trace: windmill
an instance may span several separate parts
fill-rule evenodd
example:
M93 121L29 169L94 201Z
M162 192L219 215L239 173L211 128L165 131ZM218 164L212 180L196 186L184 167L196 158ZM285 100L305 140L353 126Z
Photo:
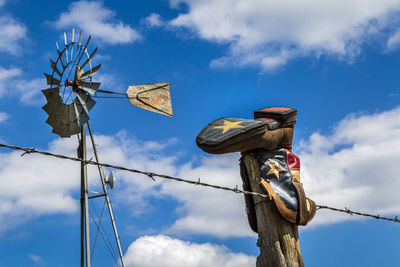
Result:
M86 124L88 128L96 162L99 162L98 154L89 120L89 112L96 103L92 98L127 98L132 105L154 112L173 117L169 83L160 83L129 86L125 93L104 90L100 90L100 82L94 81L94 75L101 69L101 64L92 67L92 61L97 51L97 47L89 53L88 47L91 39L90 35L85 42L82 38L83 31L79 31L79 36L76 41L75 30L73 30L69 41L65 32L64 35L64 45L59 45L56 41L57 55L55 60L50 59L51 73L44 73L49 88L42 91L47 101L43 108L49 116L46 122L53 128L52 132L62 137L68 137L77 134L79 143L77 151L80 158L86 161ZM106 185L112 190L115 180L112 174L105 178L102 167L98 164L98 168L103 192L93 192L88 190L87 175L87 165L82 161L81 166L81 195L80 199L81 207L81 266L90 267L90 247L89 224L89 214L88 203L91 198L104 197L106 201L113 230L118 249L121 267L124 266L123 254L113 212Z

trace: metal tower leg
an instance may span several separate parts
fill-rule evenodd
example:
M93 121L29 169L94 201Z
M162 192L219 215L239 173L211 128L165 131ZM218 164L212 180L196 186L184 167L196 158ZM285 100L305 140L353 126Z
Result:
M121 263L122 267L126 267L125 266L123 258L123 254L120 242L120 239L118 234L116 225L110 200L107 191L104 175L102 168L102 166L98 165L97 164L101 180L102 186L108 209L114 233L118 248ZM89 132L90 134L92 144L95 157L97 163L99 163L99 160L96 146L89 121L87 123Z
M81 162L81 220L81 266L83 267L85 261L86 263L86 267L90 267L90 244L89 225L89 221L88 198L88 193L87 170L87 166L85 162ZM86 133L85 124L81 128L81 136L80 145L78 149L78 153L80 158L84 160L87 160L86 153ZM86 253L84 252L86 247Z

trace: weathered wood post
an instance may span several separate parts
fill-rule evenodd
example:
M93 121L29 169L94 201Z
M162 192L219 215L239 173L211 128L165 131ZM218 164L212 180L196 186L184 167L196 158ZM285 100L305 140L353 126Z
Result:
M257 259L257 267L293 267L304 266L299 244L298 229L297 225L291 223L284 219L278 211L272 200L264 198L260 196L253 196L256 213L256 216L258 228L258 240L257 244L260 248L260 254ZM243 160L246 168L250 183L251 191L266 194L259 185L261 178L260 167L258 162L255 158L253 154L249 153L243 155L242 161Z

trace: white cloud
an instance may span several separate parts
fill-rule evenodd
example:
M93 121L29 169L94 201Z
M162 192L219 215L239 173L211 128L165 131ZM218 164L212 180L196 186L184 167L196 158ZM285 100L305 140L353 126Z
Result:
M123 23L122 21L115 19L115 12L105 7L101 1L77 1L69 4L67 12L63 12L55 23L55 26L60 29L64 28L78 27L83 29L104 42L110 44L118 44L131 43L140 39L141 39L141 35L129 25Z
M109 73L99 72L99 73L93 76L93 80L101 83L100 89L105 90L107 90L121 92L125 89L125 90L128 88L124 88L121 81L115 77L118 77L118 75Z
M130 245L125 256L125 262L127 266L134 267L156 266L175 267L183 266L191 267L214 266L227 266L231 267L248 266L254 266L256 262L256 258L242 253L234 253L225 247L211 244L209 243L199 244L187 242L178 239L174 239L164 235L159 235L157 236L144 236L139 238Z
M177 235L208 234L224 238L234 236L238 237L255 236L247 224L243 196L239 194L181 183L157 178L155 183L145 176L125 172L117 171L116 176L120 180L118 188L119 194L115 194L115 201L127 206L127 212L134 216L152 211L152 205L148 197L160 198L168 196L178 200L180 204L177 208L178 217L173 225L169 226L164 232ZM173 138L162 143L151 141L144 142L127 137L125 132L120 132L116 137L102 136L95 138L99 144L100 155L104 155L101 160L105 162L109 162L124 166L130 166L136 169L181 177L189 179L194 179L201 177L201 181L233 187L241 184L237 160L238 154L219 156L206 157L196 162L191 162L181 165L177 165L178 154L168 152L169 146L175 144L177 140Z
M151 13L149 16L143 19L143 23L148 26L151 27L160 27L164 25L164 23L161 18L159 14L155 13Z
M43 105L44 103L44 98L42 94L41 90L45 89L49 86L46 83L46 82L45 78L35 78L31 80L18 79L14 84L19 98L22 103L30 105Z
M21 223L32 218L45 214L64 213L70 213L78 210L78 203L71 196L72 190L77 188L79 182L78 178L79 170L76 164L67 161L63 161L52 158L48 158L38 155L28 155L21 157L22 153L17 151L9 152L2 150L0 153L0 159L2 163L0 167L0 182L2 185L0 188L0 232L16 227ZM71 155L75 155L74 146L70 146L61 152ZM49 145L54 147L57 142L66 142L71 141L68 139L58 140ZM62 151L50 149L52 151Z
M14 55L19 55L23 54L23 50L21 48L21 41L27 39L27 29L25 25L19 22L12 17L8 15L3 15L5 16L0 16L0 51L8 53ZM5 3L3 1L0 5Z
M33 218L48 214L69 214L77 212L79 206L77 197L80 184L80 165L75 162L48 157L36 154L21 156L22 152L18 151L9 152L2 149L0 153L0 160L2 164L0 168L0 219L0 233L5 231ZM165 146L174 143L174 139L158 144L154 142L142 142L132 138L127 138L125 133L121 132L115 136L94 136L98 147L101 161L138 168L144 170L152 170L170 174L174 172L173 157L165 157L158 154ZM160 180L155 183L140 174L136 176L130 173L117 171L116 176L118 180L115 190L120 190L124 196L120 199L115 198L117 203L129 205L133 201L138 200L134 209L130 207L133 214L142 208L143 213L151 204L144 201L143 196L150 194L157 189L151 189L160 184ZM57 139L49 143L49 151L56 153L76 156L77 141L74 135L72 138ZM97 191L101 190L96 166L88 166L88 173L91 190ZM88 158L94 157L89 145L91 140L88 140Z
M400 196L397 190L400 186L398 175L400 171L400 166L397 162L400 157L400 108L395 109L370 115L350 115L338 123L331 135L322 135L316 132L306 141L302 145L301 153L302 167L302 176L306 191L317 203L342 208L346 207L353 210L383 215L400 215ZM361 219L361 217L319 210L313 224L330 223L348 220Z
M8 114L4 112L0 112L0 123L2 123L8 120L9 116Z
M105 54L97 54L96 52L96 58L95 56L96 61L103 62L103 61L107 61L111 59L111 55Z
M223 238L233 236L239 237L250 236L254 236L247 223L243 196L239 194L235 194L231 192L202 187L198 188L192 185L171 181L163 183L161 192L174 197L179 200L181 204L179 208L180 217L175 222L166 232L177 235L194 234L209 234ZM194 166L191 162L179 167L178 177L184 177L194 179L201 177L202 182L232 187L236 185L241 185L241 181L238 164L238 154L213 156L204 158L197 162L198 166Z
M396 31L395 33L391 35L387 42L387 48L390 49L396 48L399 45L400 41L400 31Z
M10 90L9 85L10 87L11 81L22 74L22 72L20 69L16 68L4 69L6 68L0 67L0 97L1 97L8 93Z
M18 98L22 103L30 105L36 105L43 104L44 97L42 95L41 90L48 88L46 84L45 78L36 78L29 80L22 78L23 71L18 68L12 68L6 69L0 66L0 97L9 96Z
M33 254L29 253L28 256L32 261L36 263L41 262L41 260L42 260L40 256Z
M400 4L400 0L383 0L378 2L369 0L361 0L339 1L332 0L322 1L304 0L300 1L287 0L279 1L251 0L247 1L231 0L214 1L210 0L197 1L191 0L170 0L171 6L176 8L185 3L188 7L188 13L182 13L170 22L170 26L187 28L192 30L201 38L210 41L230 45L227 55L212 61L210 66L237 66L258 65L264 70L270 70L285 65L291 58L306 56L334 55L340 58L350 59L358 54L362 43L368 41L368 37L375 34L381 30L388 28L389 33L398 26Z

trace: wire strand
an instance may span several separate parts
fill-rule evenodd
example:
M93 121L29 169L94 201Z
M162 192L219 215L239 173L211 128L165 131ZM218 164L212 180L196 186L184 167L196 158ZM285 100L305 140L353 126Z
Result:
M199 177L197 181L195 180L190 180L171 176L163 174L159 174L151 172L142 171L135 169L110 164L106 163L95 162L91 160L84 160L79 158L66 156L45 151L41 151L34 148L21 147L12 145L2 144L0 142L0 147L4 147L16 150L25 151L20 155L23 156L27 154L36 153L48 156L50 156L62 159L67 159L72 161L81 162L92 165L97 165L101 166L134 173L142 174L150 178L155 181L154 177L158 177L163 179L167 179L190 184L203 186L228 191L250 195L263 197L266 198L270 198L270 196L265 194L243 190L238 189L237 185L233 188L222 186L201 182ZM398 215L394 218L383 217L379 215L368 214L350 210L345 207L345 209L341 209L317 204L317 209L326 209L339 212L346 213L352 215L356 215L400 223L400 219L398 219Z

